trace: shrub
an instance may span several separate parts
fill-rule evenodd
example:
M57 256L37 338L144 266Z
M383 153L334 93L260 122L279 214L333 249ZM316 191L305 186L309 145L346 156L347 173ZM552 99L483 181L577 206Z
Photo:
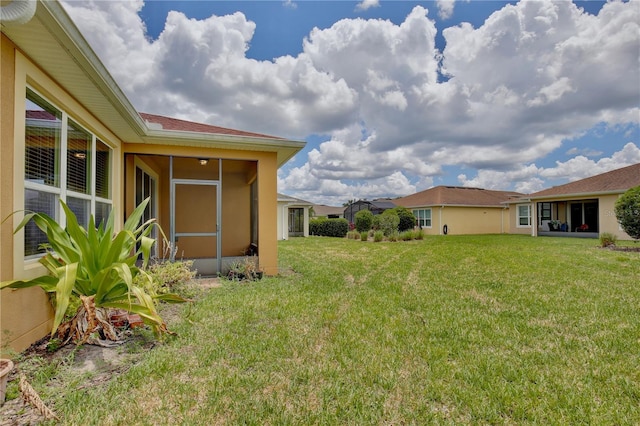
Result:
M615 203L615 211L616 217L622 228L628 235L634 239L640 239L640 186L637 186L626 191Z
M38 260L48 271L46 275L26 281L21 280L2 282L0 288L22 288L38 286L47 292L55 294L54 303L55 314L51 332L52 337L57 330L58 336L65 342L72 339L78 344L93 342L100 344L101 340L93 335L101 335L110 340L121 340L109 320L108 309L123 309L138 315L159 334L168 331L165 323L156 310L157 301L184 302L184 299L174 294L158 294L153 291L152 276L145 271L150 258L151 249L156 240L149 237L153 227L157 225L154 218L140 224L143 213L149 201L149 197L133 211L126 221L122 230L115 233L113 209L106 222L96 228L93 214L89 218L89 222L86 230L78 223L76 215L64 202L60 201L67 220L66 228L62 228L54 219L44 213L30 212L17 227L16 232L33 220L37 227L48 236L47 253ZM68 308L78 305L77 311L72 319L63 323ZM142 260L142 267L137 266L139 256ZM139 281L149 284L140 286Z
M372 226L371 229L375 231L381 229L381 225L380 223L381 219L380 215L374 215L372 222Z
M350 230L346 235L347 239L353 239L355 240L360 239L360 233L354 230Z
M402 233L403 232L408 230L412 230L415 226L416 222L416 219L412 212L406 208L401 206L398 206L393 209L396 213L398 215L399 219L398 231Z
M374 234L373 239L374 237L374 242L381 242L384 238L384 233L381 231L376 231Z
M408 230L409 231L405 231L400 234L400 239L402 239L404 241L409 241L414 239L414 231Z
M363 241L368 241L369 231L360 233L360 240Z
M396 242L400 240L400 236L397 230L392 232L391 232L389 236L388 237L388 241L392 242Z
M382 230L384 235L388 237L393 233L398 231L398 227L400 219L396 212L393 210L386 210L380 215L380 230Z
M602 247L607 247L615 245L617 241L617 236L611 233L607 232L602 232L604 233L601 233L599 238Z
M416 230L414 230L414 239L419 240L423 240L425 235L424 230L420 228Z
M194 278L197 272L192 269L194 261L193 260L181 261L172 261L167 260L163 261L157 261L149 266L147 272L153 279L153 283L159 287L155 290L159 293L165 293L177 285L188 282Z
M369 231L372 225L374 216L372 212L368 210L361 210L356 213L355 218L355 227L358 232L362 232Z
M310 221L310 234L312 235L344 238L349 231L349 223L345 218L335 219L326 219L322 218L320 219L314 219Z

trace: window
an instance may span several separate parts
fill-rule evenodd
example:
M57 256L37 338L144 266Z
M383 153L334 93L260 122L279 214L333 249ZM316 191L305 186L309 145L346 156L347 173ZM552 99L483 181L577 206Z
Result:
M26 98L25 123L25 209L46 214L57 220L61 219L59 200L63 200L76 215L81 226L88 226L90 214L94 214L97 225L108 216L112 206L111 193L111 173L112 149L61 111L31 89L27 89ZM36 255L42 251L40 246L47 241L46 236L31 221L25 228L25 256Z
M431 228L432 224L431 219L431 209L417 209L412 211L416 218L417 224L420 228Z
M529 204L522 204L517 206L517 227L531 227L531 208Z
M542 222L543 221L548 221L552 219L552 204L548 202L544 202L542 203L538 203L539 209L538 213L539 215L539 220L541 224Z

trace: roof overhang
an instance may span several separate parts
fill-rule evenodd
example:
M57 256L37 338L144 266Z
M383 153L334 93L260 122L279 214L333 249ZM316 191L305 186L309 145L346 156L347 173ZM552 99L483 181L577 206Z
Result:
M241 136L233 136L211 133L159 130L147 125L90 46L62 6L58 1L45 1L39 0L33 19L23 25L2 26L2 32L32 61L45 72L79 102L99 121L123 142L205 147L210 148L262 151L277 153L277 162L280 167L305 146L305 142L284 139Z

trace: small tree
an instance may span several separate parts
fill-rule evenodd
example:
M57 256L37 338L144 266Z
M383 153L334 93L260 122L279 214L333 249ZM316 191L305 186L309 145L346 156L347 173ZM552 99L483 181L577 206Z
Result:
M357 231L361 233L366 232L370 230L373 222L373 213L369 210L361 210L355 214L355 226Z
M415 227L416 219L411 211L405 207L398 206L393 209L397 214L399 218L399 222L398 229L399 232L403 232L408 230L412 230Z
M616 201L615 210L616 218L625 232L634 239L640 239L640 186L638 186L628 190Z
M380 228L387 237L398 231L398 227L400 220L398 214L392 209L386 210L380 215Z

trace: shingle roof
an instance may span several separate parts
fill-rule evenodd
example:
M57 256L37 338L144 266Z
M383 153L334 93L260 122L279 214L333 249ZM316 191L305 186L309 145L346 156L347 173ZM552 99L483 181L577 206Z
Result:
M640 163L629 166L562 185L557 186L534 193L528 196L532 198L563 195L563 196L577 194L592 194L610 192L623 192L629 189L640 185Z
M282 138L269 135L232 129L206 124L192 122L163 116L141 112L140 115L143 119L150 123L161 125L163 130L192 132L212 134L219 134L236 136L255 137L282 140Z
M277 198L279 202L286 202L291 204L306 205L312 206L313 204L307 201L293 197L289 196L285 194L277 193Z
M320 217L325 216L333 215L337 215L341 216L344 212L345 207L338 207L322 205L314 205L313 208L315 215Z
M499 191L476 188L459 187L451 186L438 186L411 195L393 200L398 205L408 207L418 207L440 205L473 206L501 206L501 203L510 199L521 197L523 194L511 191Z

